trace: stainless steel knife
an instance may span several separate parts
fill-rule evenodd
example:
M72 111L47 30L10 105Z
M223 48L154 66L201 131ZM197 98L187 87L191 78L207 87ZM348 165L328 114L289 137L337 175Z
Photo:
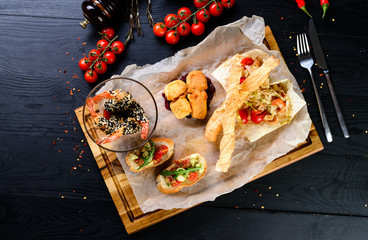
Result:
M310 19L309 24L309 34L311 41L313 50L318 66L323 70L326 77L327 82L329 90L330 91L334 106L337 115L338 121L342 130L343 134L345 138L349 138L349 135L348 130L339 105L335 92L333 88L329 74L329 69L328 69L326 60L320 43L316 29L314 23L312 19Z

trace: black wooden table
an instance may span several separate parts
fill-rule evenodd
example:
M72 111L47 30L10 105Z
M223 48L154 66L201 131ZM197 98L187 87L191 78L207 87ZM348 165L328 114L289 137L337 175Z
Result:
M351 134L349 139L344 138L339 128L328 89L323 76L315 68L315 75L335 140L329 144L325 140L313 90L307 72L300 67L296 55L296 34L307 31L308 17L298 9L294 1L247 1L237 0L236 6L222 16L209 22L204 36L188 38L175 46L170 46L153 35L144 14L146 2L140 0L144 37L136 37L103 78L120 73L129 64L152 64L173 54L183 48L195 45L217 26L235 21L244 16L258 15L263 17L272 30L288 65L304 91L310 114L325 146L325 150L242 187L211 202L203 204L131 236L127 235L95 161L88 147L73 111L80 106L93 86L84 81L82 72L78 67L78 60L93 47L99 38L96 29L90 26L85 31L79 26L82 16L80 5L82 1L68 0L61 1L41 0L29 1L9 0L0 2L0 105L1 109L0 126L0 239L214 239L368 239L368 86L367 82L368 72L367 57L368 41L367 20L368 4L365 0L345 1L333 1L325 19L321 19L321 10L318 0L308 1L308 9L314 17L330 69L332 78L339 101ZM160 21L169 13L174 12L182 6L194 8L192 1L184 0L153 0L152 13L155 20ZM121 22L117 31L121 37L128 32L128 25Z

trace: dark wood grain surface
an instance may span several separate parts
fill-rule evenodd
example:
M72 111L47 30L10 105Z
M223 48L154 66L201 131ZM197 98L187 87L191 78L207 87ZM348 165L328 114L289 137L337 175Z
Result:
M244 186L211 202L210 201L131 236L126 233L108 191L73 113L74 109L82 105L85 98L94 85L86 83L77 65L80 58L94 47L99 37L95 28L90 26L84 31L78 24L83 19L80 5L82 1L28 1L10 0L0 2L0 106L2 111L0 122L0 239L221 239L367 239L368 231L368 65L367 61L368 39L368 2L363 0L345 1L332 1L326 17L322 21L319 0L307 1L309 11L314 17L322 45L325 52L336 92L351 134L350 139L344 139L339 127L325 80L318 69L313 69L335 140L331 144L325 141L313 90L306 71L299 66L295 50L295 35L307 31L308 17L298 9L294 1L249 1L238 0L235 7L217 19L213 19L206 25L207 29L203 37L189 37L176 46L170 46L153 35L144 14L146 2L140 0L144 37L135 37L124 53L103 77L119 74L129 64L152 64L186 47L195 45L217 26L235 21L243 16L259 15L263 17L272 30L288 65L304 92L310 114L325 146L325 150ZM153 18L160 22L167 13L175 12L181 6L194 7L192 1L184 0L173 1L163 0L154 0L152 7ZM127 23L117 23L117 33L123 37L128 31Z

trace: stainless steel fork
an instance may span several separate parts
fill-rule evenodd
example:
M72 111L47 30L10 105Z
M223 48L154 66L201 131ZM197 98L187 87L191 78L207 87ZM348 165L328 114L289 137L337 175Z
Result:
M314 63L314 61L310 53L310 49L307 37L305 33L303 34L299 34L297 37L297 49L299 61L301 66L309 71L313 86L317 101L322 123L325 133L326 138L328 142L332 142L333 140L332 136L326 116L323 107L313 76L311 69Z

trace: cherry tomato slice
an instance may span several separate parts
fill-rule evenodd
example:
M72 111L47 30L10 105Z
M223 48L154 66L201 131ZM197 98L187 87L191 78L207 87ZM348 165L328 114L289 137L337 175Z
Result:
M160 146L155 150L153 158L156 159L161 159L168 151L168 147L166 145L162 145Z
M124 50L124 44L120 41L114 41L111 45L111 51L116 54L121 54Z
M164 20L166 26L170 28L175 26L179 21L179 19L177 15L173 14L170 14L166 15L166 16Z
M190 172L189 175L188 180L191 181L195 181L197 179L198 175L198 173L196 172Z
M176 180L176 181L171 183L171 186L174 187L175 187L181 184L181 182Z
M247 109L240 109L239 111L239 115L243 123L246 124L248 121L248 114L246 110Z
M184 22L180 24L179 23L178 30L179 35L184 36L185 36L189 35L191 31L191 27L189 23L185 22Z
M172 45L173 45L178 43L180 38L178 32L174 31L176 30L171 30L166 34L165 38L167 42L168 43Z
M251 58L248 57L244 58L241 62L242 65L252 65L254 62L255 61Z
M165 36L167 32L167 27L163 24L165 23L159 22L154 25L153 30L154 34L159 37L163 37Z
M96 82L98 78L98 74L94 71L93 70L89 70L85 72L85 79L88 83L92 83Z
M205 25L201 22L196 23L198 24L193 23L191 27L191 30L194 35L199 36L203 34L205 30Z
M252 110L251 114L251 118L252 122L257 123L259 123L263 121L263 119L267 113L266 111L258 111Z
M103 29L101 33L102 33L102 36L105 37L110 40L113 39L114 35L115 37L115 32L113 28L109 27L107 27Z
M221 15L222 15L224 7L223 6L221 3L214 2L210 4L209 11L211 15L211 16L218 17Z
M192 13L190 9L186 7L183 7L179 9L177 13L178 18L179 16L180 21L189 20L189 18Z
M82 58L79 62L79 67L82 71L86 71L89 70L90 65L91 67L92 62L87 58Z

